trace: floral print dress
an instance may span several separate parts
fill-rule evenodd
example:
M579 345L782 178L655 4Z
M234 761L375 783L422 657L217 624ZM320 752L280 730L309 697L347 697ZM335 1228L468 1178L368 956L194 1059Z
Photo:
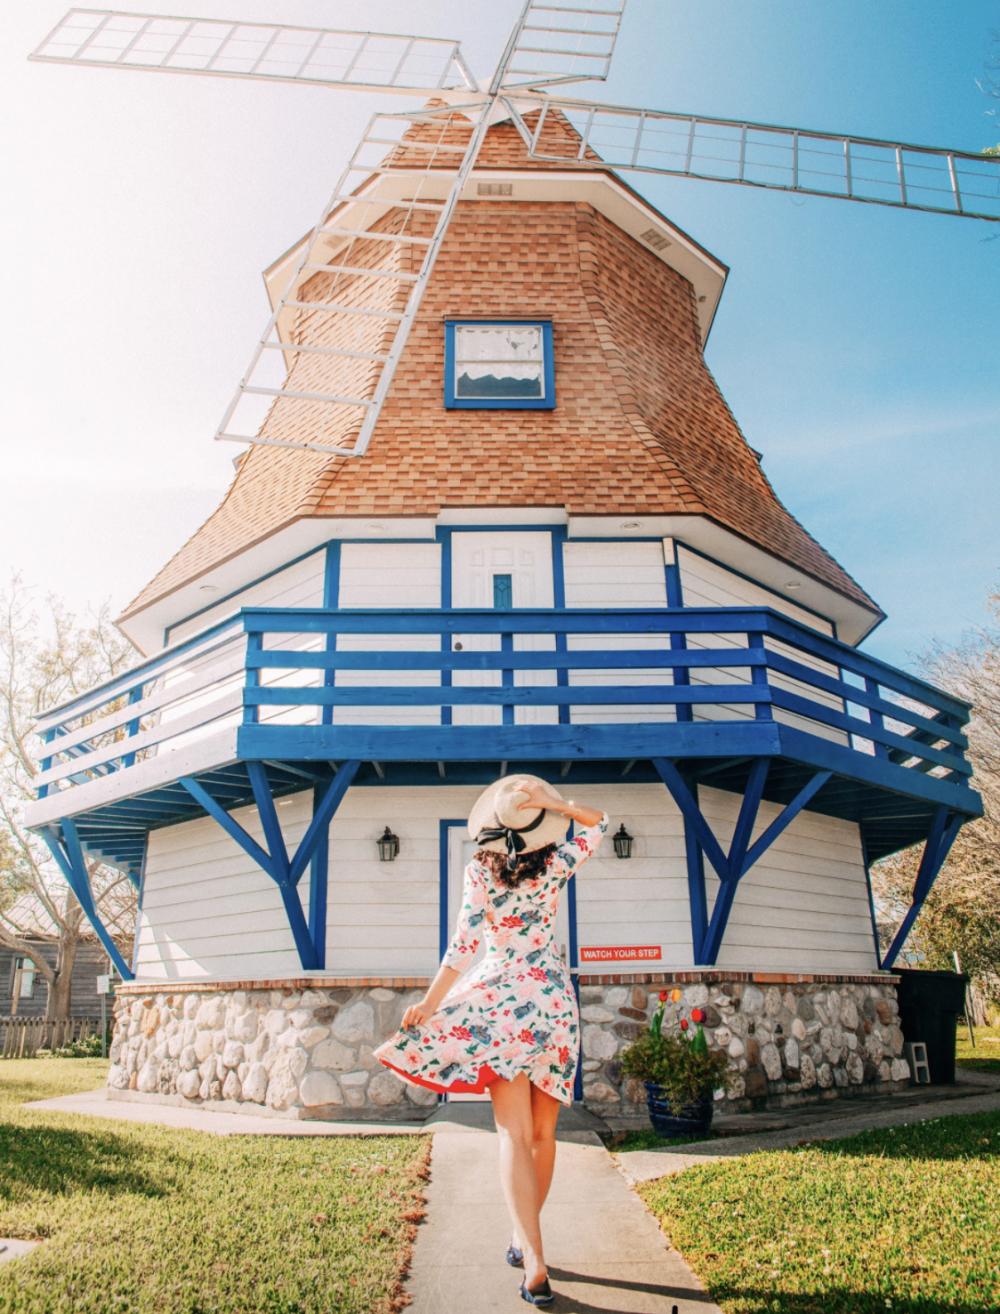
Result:
M570 976L553 940L561 890L579 866L595 852L610 824L606 813L591 827L582 827L552 853L542 873L510 889L497 882L488 868L474 857L465 867L463 889L463 903L442 963L463 973L426 1023L401 1029L372 1051L383 1064L411 1082L443 1092L480 1093L497 1077L511 1079L523 1070L536 1085L565 1104L571 1103L579 1049L579 1012ZM487 951L472 971L467 970L482 939Z

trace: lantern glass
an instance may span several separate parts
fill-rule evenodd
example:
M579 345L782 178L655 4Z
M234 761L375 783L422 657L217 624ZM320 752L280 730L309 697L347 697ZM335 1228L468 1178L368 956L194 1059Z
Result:
M399 850L399 838L386 826L382 836L378 838L377 845L381 861L393 861L398 854Z
M614 834L613 839L614 848L616 856L620 859L627 859L631 857L632 851L633 839L632 835L628 833L623 822L618 831Z

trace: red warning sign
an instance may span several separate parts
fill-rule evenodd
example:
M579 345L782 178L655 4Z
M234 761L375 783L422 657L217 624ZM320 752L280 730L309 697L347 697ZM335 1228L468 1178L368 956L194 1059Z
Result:
M660 960L662 956L660 945L626 945L624 946L591 946L581 947L579 953L581 962L599 962L631 960Z

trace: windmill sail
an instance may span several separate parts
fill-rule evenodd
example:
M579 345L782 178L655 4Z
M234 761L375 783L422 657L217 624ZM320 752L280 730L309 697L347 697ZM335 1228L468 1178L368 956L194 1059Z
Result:
M590 151L597 154L608 168L664 174L1000 222L1000 159L963 151L734 120L598 104L588 101L540 97L540 112L529 128L525 120L523 99L507 104L533 159L582 164ZM575 144L565 137L555 144L544 136L547 115L559 112L580 134Z
M76 8L70 10L29 58L38 61L304 83L362 90L379 90L406 94L475 87L475 81L462 59L459 42L446 39L238 21L178 17Z
M215 436L221 440L304 448L350 456L364 454L450 219L486 131L487 118L472 106L471 118L454 108L442 106L411 112L375 114L309 237L301 245L287 283Z
M514 31L504 62L504 72L494 83L494 88L511 89L522 86L534 87L585 80L606 80L627 0L529 0Z

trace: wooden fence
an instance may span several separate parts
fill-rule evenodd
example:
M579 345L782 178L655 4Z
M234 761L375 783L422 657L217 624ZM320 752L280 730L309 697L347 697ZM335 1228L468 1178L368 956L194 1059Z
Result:
M51 1049L100 1032L100 1023L99 1019L79 1018L52 1020L37 1018L0 1017L0 1059L32 1057L40 1048Z

